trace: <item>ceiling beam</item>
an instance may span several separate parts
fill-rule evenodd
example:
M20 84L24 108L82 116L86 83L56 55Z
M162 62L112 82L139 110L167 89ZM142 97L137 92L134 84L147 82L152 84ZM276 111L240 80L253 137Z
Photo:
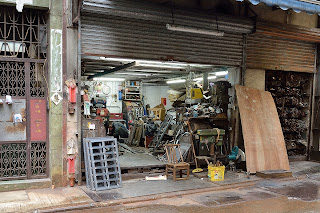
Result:
M106 75L106 74L110 74L118 71L126 69L130 67L132 67L136 65L136 64L135 60L134 62L129 63L116 67L112 69L107 69L103 71L105 72L99 73L98 73L93 76L88 77L88 80Z

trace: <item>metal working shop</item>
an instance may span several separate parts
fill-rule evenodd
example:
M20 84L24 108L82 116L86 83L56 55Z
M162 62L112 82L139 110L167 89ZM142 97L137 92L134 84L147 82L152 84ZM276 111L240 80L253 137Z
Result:
M281 3L275 4L270 1L242 1L238 0L218 1L202 0L198 1L162 0L131 1L125 0L61 0L59 4L51 1L18 3L14 1L0 0L0 130L0 181L9 190L43 187L70 186L79 185L91 197L105 197L111 193L136 196L189 189L210 187L214 184L224 184L242 182L259 177L282 176L291 176L289 161L319 160L319 104L318 47L320 31L318 27L318 4L304 2L308 7L285 6ZM135 192L130 183L145 184L142 191ZM25 180L19 185L13 185L11 180Z

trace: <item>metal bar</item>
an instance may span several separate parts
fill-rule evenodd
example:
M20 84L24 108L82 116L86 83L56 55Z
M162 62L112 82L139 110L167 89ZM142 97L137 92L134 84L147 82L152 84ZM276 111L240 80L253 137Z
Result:
M79 91L77 94L77 110L76 108L77 116L77 129L78 133L77 137L78 141L78 153L83 153L82 152L81 144L82 132L81 130L82 126L82 116L81 111L79 106L81 106L81 94ZM78 19L78 34L77 59L78 64L77 73L77 82L80 83L81 81L81 21L82 20ZM82 155L80 154L77 157L77 161L78 165L77 167L79 172L78 177L78 184L81 185L82 183L82 174L81 169ZM78 16L80 16L80 0L79 1L79 11ZM84 149L85 149L84 145L83 148Z
M47 60L44 59L39 59L23 58L17 58L4 56L0 56L0 61L7 61L22 62L28 62L43 63Z
M64 83L67 79L68 70L67 69L67 16L66 18L67 10L67 4L66 0L63 0L63 6L62 25L62 29L63 27L62 34L62 80L64 86ZM63 113L62 117L63 121L63 128L62 132L63 136L63 143L62 150L63 156L66 156L67 152L66 148L67 146L67 126L68 128L67 121L68 97L67 93L63 92L63 98L62 102L63 106ZM63 160L63 170L62 181L64 185L67 185L68 177L67 165L67 161Z
M314 143L313 138L314 140L314 130L316 118L315 115L316 115L315 111L316 107L315 103L316 99L317 80L318 75L319 77L319 72L317 72L318 66L318 60L319 54L318 56L319 47L317 43L316 46L315 50L314 67L313 80L312 91L311 105L310 118L309 131L308 129L309 138L307 150L308 160L312 160L311 157L311 153Z
M113 69L106 70L105 69L103 73L99 73L92 76L90 76L89 75L88 80L98 77L105 76L103 75L114 73L114 72L126 69L130 67L132 67L136 65L136 62L135 61L127 64L124 64L124 65L113 68Z
M30 62L25 62L25 81L26 87L25 85L26 105L26 115L27 119L26 124L26 129L27 147L27 177L29 178L32 176L31 171L31 145L30 128L31 124L30 107Z

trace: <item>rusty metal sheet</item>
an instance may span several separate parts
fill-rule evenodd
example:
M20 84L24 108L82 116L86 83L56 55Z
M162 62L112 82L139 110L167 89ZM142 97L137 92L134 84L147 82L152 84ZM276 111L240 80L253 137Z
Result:
M43 99L33 99L31 100L30 101L30 115L31 123L30 127L31 131L31 141L46 141L46 126L47 122L46 115L46 101Z
M26 117L26 100L24 99L13 99L13 104L9 105L5 103L2 105L0 105L0 126L1 134L0 141L25 141L26 139L26 123L25 121L21 123L13 123L13 118L14 114L21 114L23 119L24 118Z
M315 43L310 43L302 41L292 40L285 38L262 35L258 29L256 33L249 35L247 41L247 59L246 63L248 68L257 69L292 71L302 72L306 72L310 73L314 72L315 50Z
M236 85L236 91L240 114L245 147L247 171L254 174L256 171L275 170L290 170L289 163L284 138L275 103L270 93L267 92L238 85Z

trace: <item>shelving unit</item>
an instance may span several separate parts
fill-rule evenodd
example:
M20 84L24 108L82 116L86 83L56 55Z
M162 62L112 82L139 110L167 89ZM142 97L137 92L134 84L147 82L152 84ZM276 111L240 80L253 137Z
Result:
M142 85L140 81L126 81L125 84L124 100L129 101L140 101L142 100L142 96L141 87ZM133 84L135 85L132 85Z

